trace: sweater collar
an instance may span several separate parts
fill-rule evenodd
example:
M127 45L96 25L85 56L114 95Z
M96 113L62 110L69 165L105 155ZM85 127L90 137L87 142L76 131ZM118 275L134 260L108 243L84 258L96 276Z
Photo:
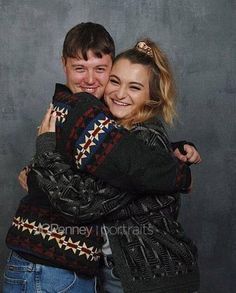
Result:
M54 102L59 98L63 96L66 99L70 98L74 93L65 85L60 83L56 83L55 88L53 99ZM106 104L103 96L100 100L105 106ZM91 95L90 93L89 95Z
M65 85L60 83L56 83L55 88L55 94L62 91L65 93L67 92L67 93L71 95L73 94L71 90Z
M65 85L64 84L56 83L55 88L53 99L53 102L63 99L64 101L69 99L73 94L71 90Z

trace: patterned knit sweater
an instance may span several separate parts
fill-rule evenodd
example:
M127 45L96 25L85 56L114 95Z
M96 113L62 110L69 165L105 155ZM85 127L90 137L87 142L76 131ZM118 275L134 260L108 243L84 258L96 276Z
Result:
M87 172L122 190L131 191L135 194L142 194L145 190L151 194L157 191L172 193L178 190L188 190L190 183L190 172L187 166L178 162L173 156L157 148L151 149L133 134L118 126L111 117L106 107L97 99L86 93L72 94L69 89L62 85L57 85L53 101L58 120L57 135L57 144L58 150L64 157L66 162L78 170ZM84 226L79 223L75 226L66 221L61 214L55 211L36 180L32 173L29 177L29 194L21 202L14 218L6 240L8 247L20 253L26 258L35 262L67 268L89 276L96 274L98 268L98 264L102 242L100 231L100 225L90 225ZM128 202L123 192L123 205ZM55 171L60 174L62 165Z

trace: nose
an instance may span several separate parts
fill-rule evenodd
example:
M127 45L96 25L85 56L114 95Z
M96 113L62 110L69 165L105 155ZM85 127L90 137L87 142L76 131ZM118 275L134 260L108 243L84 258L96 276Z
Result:
M124 86L120 86L118 90L117 88L116 94L116 98L120 100L124 99L127 95L126 88Z
M90 85L94 84L95 80L95 75L93 71L88 71L85 79L86 83Z

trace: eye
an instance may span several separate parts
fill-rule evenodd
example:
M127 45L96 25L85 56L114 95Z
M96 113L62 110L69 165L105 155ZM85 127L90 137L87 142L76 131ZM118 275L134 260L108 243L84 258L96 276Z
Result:
M96 67L96 71L99 73L101 73L105 72L106 68L102 67L98 67L97 69Z
M75 71L81 73L85 71L84 68L85 67L77 66L79 67L75 67Z
M137 89L138 91L141 90L141 88L137 86L130 86L131 89L136 91Z
M111 77L110 81L112 84L116 85L120 84L119 83L116 79L112 78Z

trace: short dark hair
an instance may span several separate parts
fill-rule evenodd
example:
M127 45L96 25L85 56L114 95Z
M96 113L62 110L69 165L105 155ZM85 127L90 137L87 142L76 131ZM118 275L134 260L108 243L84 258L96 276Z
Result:
M115 56L115 46L113 38L111 36L103 26L96 23L88 22L86 23L81 23L72 28L67 34L64 41L63 48L63 56L65 60L69 57L73 58L82 57L86 60L88 60L87 53L90 49L96 57L101 58L103 54L107 54L111 55L112 61Z

